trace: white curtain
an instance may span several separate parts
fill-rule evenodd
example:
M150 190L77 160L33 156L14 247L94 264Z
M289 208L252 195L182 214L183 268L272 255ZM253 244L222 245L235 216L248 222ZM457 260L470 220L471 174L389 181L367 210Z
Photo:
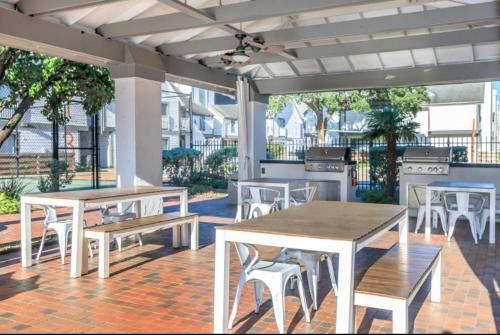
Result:
M238 148L239 170L238 176L240 181L251 178L252 174L252 164L250 156L251 148L250 149L251 142L249 138L249 112L250 108L249 95L249 85L247 79L243 77L238 77L237 82L237 98L239 107L238 124Z

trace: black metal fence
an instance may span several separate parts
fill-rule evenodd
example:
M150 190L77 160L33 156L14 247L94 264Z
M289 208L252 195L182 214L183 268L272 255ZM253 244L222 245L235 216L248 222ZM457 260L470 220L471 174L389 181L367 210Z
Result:
M100 113L91 117L87 116L81 104L72 102L65 107L69 120L66 125L58 125L46 119L41 112L42 105L37 103L25 113L21 122L0 148L0 183L7 182L13 179L22 178L26 188L26 192L37 192L41 190L40 180L49 178L52 170L56 164L64 164L65 168L72 177L70 183L64 188L97 188L101 185L99 175L99 153L102 148L99 139ZM4 110L0 117L0 124L6 122L12 114L12 110Z
M205 173L212 177L224 179L230 178L231 174L238 170L238 141L231 139L213 139L215 140L197 141L193 142L192 148L200 152L199 158L195 167L195 171Z
M351 148L352 158L357 162L358 190L362 191L384 187L386 161L386 143L382 140L370 140L355 138L346 138L329 141L323 146L347 146ZM500 142L478 137L441 137L425 138L409 142L398 142L397 156L401 159L405 148L409 146L425 146L448 147L452 148L452 158L454 162L479 163L487 164L500 163ZM193 144L193 148L201 152L197 170L222 178L228 178L230 174L238 169L237 144L236 140L209 141L197 142ZM304 160L307 149L311 147L320 145L316 138L305 138L307 139L269 140L267 144L267 159L274 160Z
M371 140L351 138L346 138L326 142L323 146L347 146L351 148L352 155L352 159L357 162L358 186L358 191L380 188L384 185L385 175L385 158L387 146L383 140ZM397 155L401 159L405 148L409 146L424 146L447 147L452 148L452 158L454 162L478 163L489 164L500 163L500 142L491 140L477 136L474 138L470 137L440 137L426 138L409 142L402 142L398 143ZM306 150L311 147L320 145L315 137L310 139L276 140L268 141L267 146L267 158L277 160L304 160Z

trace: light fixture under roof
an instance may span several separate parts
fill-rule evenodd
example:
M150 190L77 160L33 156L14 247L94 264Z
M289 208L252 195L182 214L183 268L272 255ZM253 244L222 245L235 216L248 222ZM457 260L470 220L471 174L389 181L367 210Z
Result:
M231 56L234 61L240 63L245 63L245 62L249 61L250 57L248 56L244 50L236 50Z

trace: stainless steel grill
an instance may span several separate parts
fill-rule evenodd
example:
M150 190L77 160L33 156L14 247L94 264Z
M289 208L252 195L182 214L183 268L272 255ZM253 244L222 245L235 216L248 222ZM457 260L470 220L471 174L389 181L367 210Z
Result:
M350 148L346 147L314 147L309 149L306 154L306 159L305 170L312 172L344 172L345 165L351 161L351 152Z
M449 167L451 160L451 148L423 147L412 147L406 149L403 156L403 172L407 174L430 175L449 175Z

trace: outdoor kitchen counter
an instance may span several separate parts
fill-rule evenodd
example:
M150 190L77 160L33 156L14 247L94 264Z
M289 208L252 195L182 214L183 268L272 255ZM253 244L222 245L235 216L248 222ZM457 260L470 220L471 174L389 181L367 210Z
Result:
M356 197L356 187L353 178L355 178L356 161L344 161L345 167L342 172L334 171L307 171L305 160L260 160L260 176L267 178L287 178L294 179L309 180L318 184L318 195L319 199L324 200L351 201L355 201Z

